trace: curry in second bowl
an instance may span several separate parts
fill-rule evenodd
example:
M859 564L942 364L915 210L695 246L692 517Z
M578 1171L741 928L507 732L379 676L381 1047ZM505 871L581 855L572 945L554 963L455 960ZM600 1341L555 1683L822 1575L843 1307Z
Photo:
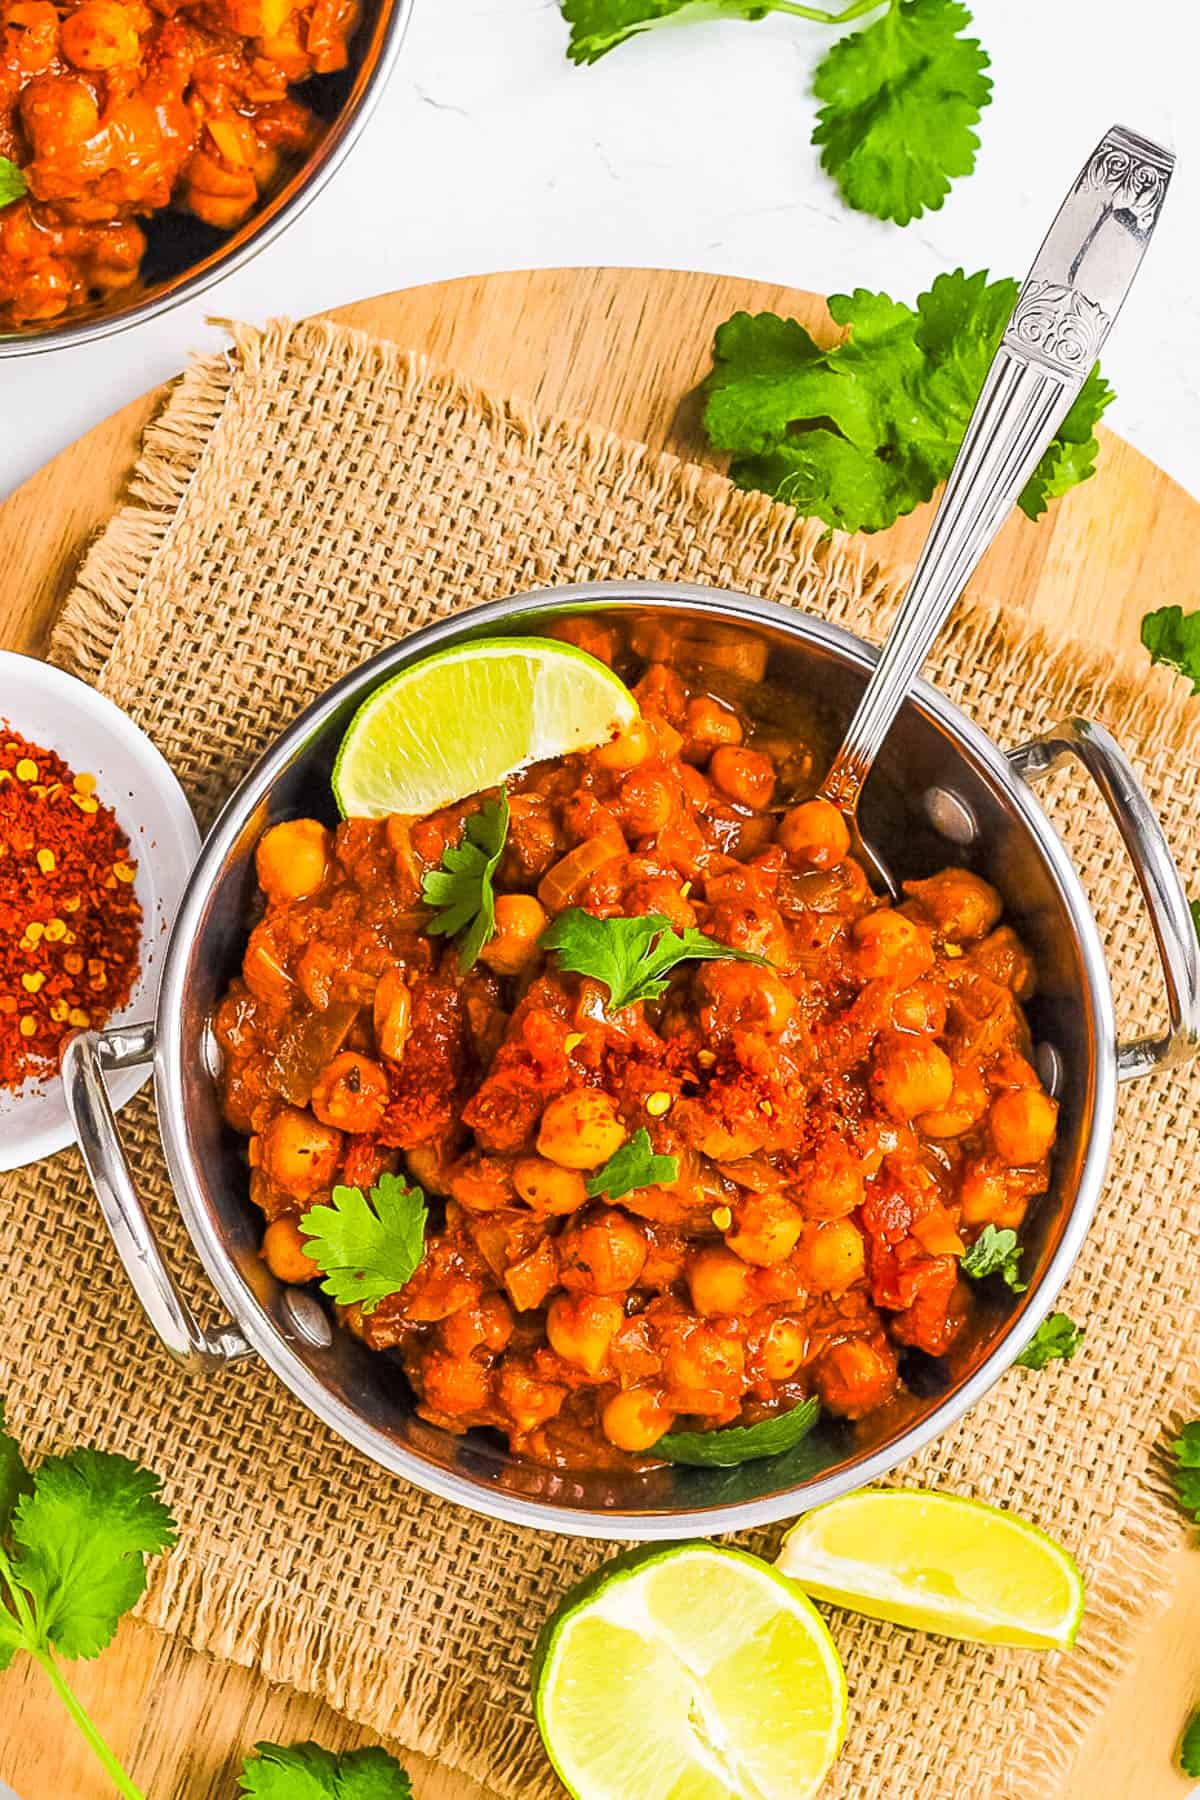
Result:
M1012 1235L1048 1184L1057 1108L1035 1073L1023 1004L1034 993L1035 967L989 882L962 868L910 883L898 908L872 893L836 811L811 795L823 767L812 728L759 717L752 702L768 653L760 641L725 630L696 665L666 625L577 620L560 631L630 682L641 717L612 742L531 766L494 790L421 817L286 820L265 833L256 853L261 910L216 1017L225 1119L247 1142L249 1195L263 1216L263 1256L285 1283L326 1278L343 1326L404 1368L420 1416L449 1431L494 1430L522 1458L553 1468L651 1467L679 1436L758 1424L815 1398L827 1414L861 1420L902 1393L909 1368L986 1329L977 1275L1021 1286ZM494 912L454 912L456 869L494 867Z

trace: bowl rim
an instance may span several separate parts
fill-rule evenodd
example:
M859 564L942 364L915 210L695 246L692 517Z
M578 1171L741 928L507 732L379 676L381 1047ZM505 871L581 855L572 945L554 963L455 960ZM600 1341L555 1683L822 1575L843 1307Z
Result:
M879 650L847 630L811 614L745 593L694 584L632 579L563 585L524 592L437 620L379 652L343 677L308 706L260 757L229 797L211 828L178 913L163 966L156 1016L154 1074L159 1126L171 1180L184 1223L214 1287L252 1348L305 1406L374 1463L440 1497L509 1523L594 1538L651 1541L690 1535L709 1536L775 1523L879 1479L939 1436L985 1394L1025 1347L1053 1304L1083 1245L1099 1196L1111 1146L1116 1094L1116 1027L1109 976L1095 921L1068 853L1032 791L983 731L924 678L914 682L908 699L957 736L991 774L1043 852L1077 932L1088 983L1083 997L1096 1050L1092 1119L1074 1200L1051 1260L976 1371L951 1395L934 1405L893 1440L842 1470L762 1498L703 1508L642 1513L626 1509L594 1511L547 1499L527 1499L430 1464L390 1440L330 1392L295 1352L241 1275L212 1224L176 1118L182 1091L182 1004L187 956L211 888L249 816L263 802L296 749L329 719L353 692L459 638L540 609L570 610L617 604L711 613L727 622L766 625L833 650L867 673L878 658Z
M61 702L66 717L73 712L87 714L103 735L129 753L147 790L155 792L176 838L171 851L187 862L181 885L185 887L199 855L201 840L191 808L176 775L147 734L127 714L98 690L56 665L17 651L0 650L0 696L9 680ZM14 1157L0 1149L0 1172L10 1172L54 1154L76 1141L69 1114L56 1123L27 1128ZM139 953L142 970L146 975L146 990L138 1002L140 1009L154 1005L166 962L165 954L148 969L147 951L155 921L143 916ZM150 1069L133 1067L118 1072L110 1081L110 1097L116 1112L126 1105L149 1079ZM19 1094L8 1114L9 1118L35 1117L62 1077L55 1076L26 1094ZM19 729L19 696L13 714L6 713L4 700L0 700L0 716ZM114 802L114 811L127 813L133 810ZM131 1017L127 1004L118 1016Z
M417 0L381 0L377 53L355 97L353 88L312 155L259 211L253 213L224 242L189 269L168 280L157 293L147 293L127 308L92 316L66 317L40 331L0 332L0 359L30 356L96 342L145 323L198 296L240 268L275 241L307 209L343 163L374 112L398 60Z

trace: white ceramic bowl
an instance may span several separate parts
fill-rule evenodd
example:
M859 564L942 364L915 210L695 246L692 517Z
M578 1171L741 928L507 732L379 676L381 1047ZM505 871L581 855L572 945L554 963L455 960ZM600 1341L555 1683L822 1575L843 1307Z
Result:
M81 681L38 659L0 651L0 727L7 724L23 737L61 756L76 772L96 775L98 796L115 810L137 863L136 893L144 915L139 974L127 1005L109 1018L112 1026L153 1016L168 935L183 891L199 851L200 837L187 801L171 769L146 735L118 708ZM0 1171L15 1169L54 1153L74 1140L60 1079L26 1082L17 1093L0 1089ZM123 1106L149 1078L148 1067L116 1073L108 1086L114 1107Z

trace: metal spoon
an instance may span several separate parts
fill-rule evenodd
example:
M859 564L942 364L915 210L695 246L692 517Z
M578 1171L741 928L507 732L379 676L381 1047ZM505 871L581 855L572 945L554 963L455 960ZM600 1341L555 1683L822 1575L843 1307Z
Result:
M934 640L981 558L1040 461L1087 378L1141 264L1175 165L1171 151L1115 125L1092 152L1050 228L1021 291L982 389L895 623L819 793L838 808L849 825L854 852L877 884L896 897L898 887L880 856L863 840L856 820L860 794L877 754Z

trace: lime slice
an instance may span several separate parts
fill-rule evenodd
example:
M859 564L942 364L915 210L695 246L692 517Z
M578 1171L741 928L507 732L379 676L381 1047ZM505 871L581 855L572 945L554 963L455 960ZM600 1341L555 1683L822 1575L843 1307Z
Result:
M552 1763L575 1800L803 1800L817 1793L840 1748L845 1729L846 1683L836 1649L819 1615L799 1590L755 1556L705 1543L620 1556L568 1595L544 1628L535 1657L533 1679L537 1722Z
M809 1512L787 1533L776 1565L813 1596L873 1617L951 1638L1035 1648L1067 1648L1073 1643L1085 1604L1082 1574L1068 1552L1039 1529L1010 1513L964 1497L915 1489L872 1489L856 1493Z
M538 638L477 640L436 654L401 672L376 690L355 713L340 747L332 776L335 797L343 816L381 817L393 812L421 816L497 784L532 762L598 746L627 730L639 715L635 699L617 676L601 662L571 645Z

